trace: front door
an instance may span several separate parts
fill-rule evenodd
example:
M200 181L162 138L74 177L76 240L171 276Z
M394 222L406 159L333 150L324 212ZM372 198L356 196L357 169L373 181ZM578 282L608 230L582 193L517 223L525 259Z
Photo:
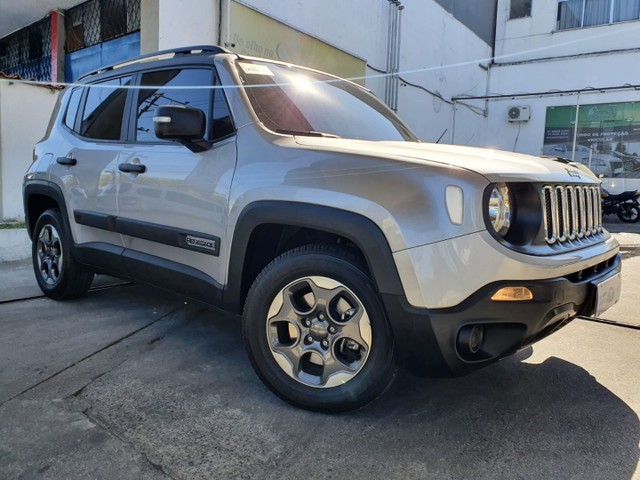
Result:
M119 187L117 201L119 229L123 234L127 254L149 265L155 262L160 269L149 268L149 272L175 271L174 280L179 283L192 277L194 285L209 281L221 288L225 280L225 269L221 258L225 258L227 246L220 241L225 238L227 205L236 157L235 136L223 91L210 88L215 84L215 72L210 68L191 68L156 70L141 74L140 85L133 107L130 134L136 140L123 149L117 171ZM159 140L154 133L153 118L157 107L163 105L181 105L204 110L207 120L205 138L214 144L210 150L200 153L194 153L181 144ZM188 291L189 285L179 285L179 290Z

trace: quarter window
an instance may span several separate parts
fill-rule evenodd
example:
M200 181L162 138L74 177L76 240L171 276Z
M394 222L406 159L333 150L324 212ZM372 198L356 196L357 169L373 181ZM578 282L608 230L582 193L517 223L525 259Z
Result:
M70 97L64 119L64 123L69 129L74 130L77 113L82 93L82 88L76 88L71 92Z
M168 105L177 105L200 109L204 112L207 120L205 138L210 140L210 103L213 81L213 71L208 69L187 69L183 70L164 70L142 74L141 86L138 96L136 116L136 140L142 142L160 142L154 132L153 118L158 107Z
M104 140L119 140L121 136L124 110L128 91L125 87L131 84L131 76L106 81L90 86L85 105L80 128L80 134L88 138Z

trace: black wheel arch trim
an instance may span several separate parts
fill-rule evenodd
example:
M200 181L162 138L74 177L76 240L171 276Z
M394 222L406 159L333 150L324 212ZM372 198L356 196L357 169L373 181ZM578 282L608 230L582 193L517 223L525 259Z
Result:
M26 182L23 186L23 200L25 219L28 235L32 240L33 231L37 218L30 218L30 212L29 205L33 196L37 195L51 198L57 203L61 211L65 232L68 238L72 238L70 226L68 222L66 202L61 188L57 185L47 180L33 179Z
M242 308L242 283L246 254L253 231L261 225L276 224L317 230L343 237L354 243L363 253L379 292L384 294L405 295L400 278L387 240L380 228L371 220L357 213L326 206L296 202L278 201L260 201L248 205L239 216L234 230L230 253L228 279L224 295L224 308L238 313Z

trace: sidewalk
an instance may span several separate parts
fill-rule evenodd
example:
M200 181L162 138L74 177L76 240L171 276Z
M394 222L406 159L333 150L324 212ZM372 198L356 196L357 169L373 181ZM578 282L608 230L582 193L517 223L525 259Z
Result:
M19 260L27 258L31 255L31 243L25 228L19 229L0 229L0 263L5 262Z

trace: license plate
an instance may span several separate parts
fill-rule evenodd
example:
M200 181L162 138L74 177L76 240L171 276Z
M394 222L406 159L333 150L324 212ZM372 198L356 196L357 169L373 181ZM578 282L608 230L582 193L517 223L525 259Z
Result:
M596 307L595 316L598 317L617 302L619 301L621 290L621 273L616 273L616 274L608 278L601 282L596 284Z

